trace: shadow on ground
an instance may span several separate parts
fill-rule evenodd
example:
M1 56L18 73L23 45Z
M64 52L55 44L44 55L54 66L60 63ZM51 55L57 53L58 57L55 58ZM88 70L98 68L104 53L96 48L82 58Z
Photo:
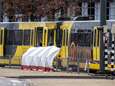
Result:
M9 78L13 78L26 79L109 79L114 80L115 78L115 76L107 75L98 75L92 74L88 76L18 76L16 77L12 76L14 77L10 76L11 77L6 76Z

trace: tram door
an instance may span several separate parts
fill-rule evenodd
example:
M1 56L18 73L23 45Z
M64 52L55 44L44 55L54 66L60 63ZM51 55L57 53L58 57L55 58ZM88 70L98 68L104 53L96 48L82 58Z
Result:
M5 29L4 28L0 28L0 56L4 56L4 44L5 40L4 39L5 33Z
M50 29L48 30L47 39L47 46L54 46L52 45L56 46L56 30L54 29Z
M39 27L35 28L35 30L33 32L33 45L36 46L45 46L44 40L44 36L45 30L44 31L43 27Z
M65 58L69 57L68 56L68 48L69 36L69 30L68 29L64 29L63 32L62 42L62 46L64 50L64 54L63 52Z
M46 23L45 31L46 29L45 34L45 46L52 46L52 45L56 46L56 23L53 23L49 22L51 23Z
M100 29L99 31L98 27L94 27L93 34L93 60L95 61L99 61L100 59Z
M62 37L61 41L62 39L61 46L60 55L59 53L60 57L60 58L62 62L62 66L65 67L67 67L68 54L68 50L69 36L69 30L67 29L62 29Z

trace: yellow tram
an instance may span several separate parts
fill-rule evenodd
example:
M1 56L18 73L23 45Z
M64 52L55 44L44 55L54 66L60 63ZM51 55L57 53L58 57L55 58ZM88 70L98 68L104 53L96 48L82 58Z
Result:
M59 53L57 56L57 58L61 60L63 68L68 66L68 64L76 64L77 66L77 61L68 63L69 53L71 42L77 43L77 44L81 46L78 50L81 49L82 52L80 53L88 53L87 50L88 49L90 53L90 57L89 58L90 62L89 67L90 69L99 70L100 52L100 46L101 48L100 41L100 29L99 31L98 27L94 27L94 29L86 30L82 30L75 28L72 27L73 23L74 22L21 22L23 23L18 23L14 24L15 28L12 28L0 27L0 65L3 66L11 64L9 65L20 65L21 63L21 58L24 53L31 47L43 46L49 46L53 45L61 48ZM81 68L85 66L86 62L84 61L80 62L80 64Z

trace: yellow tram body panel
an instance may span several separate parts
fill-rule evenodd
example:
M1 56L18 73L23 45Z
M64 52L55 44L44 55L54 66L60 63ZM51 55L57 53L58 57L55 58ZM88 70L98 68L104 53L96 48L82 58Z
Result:
M5 59L3 58L1 59L0 60L0 64L4 65L9 64L10 64L10 60L9 59Z
M70 32L72 28L72 24L73 26L72 22L63 22L61 26L59 27L61 28L63 32L62 39L62 44L61 49L59 53L59 56L61 57L59 57L62 61L62 65L65 67L67 67L68 53L68 44L69 40Z
M92 63L88 65L89 67L89 69L94 70L99 70L100 67L99 64L96 64ZM79 64L81 69L82 67L84 69L86 64L85 63L81 63Z
M89 63L89 69L95 70L99 70L100 69L100 65L98 64L91 63L90 65Z
M93 60L98 61L100 60L100 47L93 47Z
M44 27L45 25L45 23L35 22L21 22L23 23L19 23L19 29L25 29L23 30L28 29L35 29L37 27Z
M98 27L94 27L93 34L93 60L98 61L100 60L100 36L99 38L100 34L100 31L99 33Z
M20 64L21 62L21 58L24 53L30 48L34 46L26 46L22 45L24 46L17 46L15 54L11 60L11 64Z
M3 49L4 45L1 45L0 43L0 56L3 56L4 50Z
M32 46L17 46L16 51L13 57L9 56L8 57L6 60L5 58L3 59L4 58L0 59L0 64L7 64L16 65L20 65L21 63L21 58L24 53L31 47L34 47ZM5 56L4 55L4 57L5 57Z

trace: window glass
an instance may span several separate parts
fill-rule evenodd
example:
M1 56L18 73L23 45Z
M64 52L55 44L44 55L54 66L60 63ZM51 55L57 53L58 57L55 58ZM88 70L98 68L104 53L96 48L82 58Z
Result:
M71 36L71 42L75 42L74 43L79 45L77 46L91 46L92 36L92 35L91 31L83 30L79 30L75 33L72 33Z
M92 18L90 19L94 19L95 13L95 2L89 2L88 5L88 15Z
M93 36L94 40L93 38L94 44L95 47L96 45L96 30L94 30Z
M98 29L97 41L97 46L99 46L99 37L100 39L99 35L99 31Z
M16 37L15 30L7 30L6 39L7 39L6 42L7 45L15 45L15 39Z
M62 30L60 29L56 29L56 43L57 47L61 47L62 43Z
M67 29L65 33L66 33L66 45L68 45L68 34L69 36L68 31Z
M62 34L62 44L64 47L65 39L65 30L61 30L63 31Z
M24 39L23 44L26 45L30 45L30 32L32 31L28 30L24 30L23 33L23 41Z
M23 41L22 37L23 35L21 30L7 30L7 39L6 44L11 45L21 45L22 43L22 39Z
M54 30L48 30L48 45L53 45L54 43Z
M109 20L109 13L110 3L108 1L106 5L107 6L106 11L106 16L107 14L106 19Z
M7 39L6 42L7 45L30 45L30 30L7 30L6 39Z
M37 45L38 46L42 46L42 42L43 34L43 28L39 28L41 27L37 28L37 37L36 37L38 42Z
M24 31L20 30L15 30L14 32L15 38L14 36L14 40L13 40L15 45L22 45L22 39L23 33L22 32Z
M2 37L3 33L2 35L3 31L1 29L0 31L0 44L2 44L2 38L3 36Z
M70 45L72 42L76 44L74 45L77 45L77 33L71 33L70 40Z

